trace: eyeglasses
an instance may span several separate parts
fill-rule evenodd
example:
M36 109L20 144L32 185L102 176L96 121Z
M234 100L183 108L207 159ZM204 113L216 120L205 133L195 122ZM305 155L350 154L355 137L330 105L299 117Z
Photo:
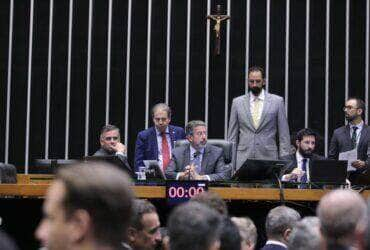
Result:
M257 83L258 84L262 82L262 80L258 79L259 80L248 79L248 83L252 83L250 84L255 83Z
M358 108L350 106L344 106L343 109L343 111L355 109L359 109Z
M161 117L163 118L158 118L154 117L153 119L157 122L163 121L162 122L168 121L166 120L169 118Z
M207 132L197 131L199 132L194 133L193 135L201 136L204 135L206 136L207 134Z
M110 140L117 141L118 139L118 137L105 137L104 140L107 141L112 141Z

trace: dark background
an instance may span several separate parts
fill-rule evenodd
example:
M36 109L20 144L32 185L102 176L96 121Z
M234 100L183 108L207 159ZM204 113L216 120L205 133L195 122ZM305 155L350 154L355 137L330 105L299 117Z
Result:
M9 161L17 166L20 172L24 170L25 160L26 109L27 105L27 79L30 13L30 1L14 0L14 19L11 82ZM34 159L45 157L45 135L49 10L49 0L34 0L33 45L29 156L30 166ZM52 61L51 70L50 141L49 158L64 158L67 79L69 1L54 1ZM72 38L69 158L81 158L84 154L88 28L89 0L74 1L73 12L73 33ZM145 108L148 0L133 0L132 11L128 121L128 143L129 161L133 162L134 145L137 133L145 127ZM105 122L108 4L108 0L93 0L90 110L89 117L89 155L97 150L99 130ZM310 4L309 115L309 126L325 137L325 35L326 1L311 0ZM288 114L290 129L292 133L304 127L305 69L306 1L291 0L290 10L289 85ZM331 1L330 15L329 124L329 138L335 128L345 123L342 108L345 98L345 0ZM128 0L113 0L111 51L110 122L121 128L121 135L125 132L126 52ZM206 37L206 24L207 0L195 0L191 2L189 100L189 119L205 119ZM172 123L183 126L185 121L185 85L187 0L172 0L169 103L173 110ZM149 106L165 100L166 39L167 29L167 1L153 0L152 13ZM366 1L350 1L349 94L365 98ZM246 0L232 0L230 26L230 65L228 103L230 108L232 98L244 94L246 42ZM227 118L224 110L225 100L226 26L222 25L222 42L221 55L217 57L213 54L213 34L211 29L209 85L209 138L224 138L224 123ZM283 96L285 91L285 21L286 1L271 0L269 87L270 92ZM5 160L5 129L9 33L9 18L10 0L2 0L0 4L0 118L0 162ZM266 21L266 1L250 0L250 39L249 64L265 67ZM222 4L225 11L228 1L211 1L211 9L213 13L216 4Z

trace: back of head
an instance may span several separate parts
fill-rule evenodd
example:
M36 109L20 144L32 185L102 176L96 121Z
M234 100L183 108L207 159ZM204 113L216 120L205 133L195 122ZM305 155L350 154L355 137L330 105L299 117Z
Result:
M297 222L290 235L288 245L288 249L301 250L315 250L320 249L321 245L320 222L317 217L306 217L298 222Z
M146 200L140 199L135 199L133 203L132 215L131 218L130 222L130 226L135 228L135 229L140 230L143 228L142 221L141 223L143 215L149 213L157 213L155 206L150 202Z
M220 241L221 245L220 250L237 250L241 249L241 238L238 227L233 223L229 217L224 217L221 223L220 236Z
M133 194L131 190L129 180L125 173L118 169L110 165L101 163L90 163L66 167L61 169L57 172L56 179L64 184L66 192L62 204L64 208L67 218L73 214L77 210L85 210L88 214L92 223L92 231L94 240L102 244L110 245L120 243L125 233L130 220L132 205Z
M221 214L226 215L228 214L228 209L226 203L217 193L209 192L202 192L191 198L191 201L198 202L216 210L217 211Z
M239 233L243 242L253 248L256 246L257 240L257 230L255 225L251 219L247 217L232 217L231 220L235 223L239 230Z
M283 241L284 239L285 233L287 229L292 229L294 226L296 222L300 220L300 216L298 212L295 210L291 208L284 206L279 206L275 208L271 210L270 210L267 216L265 225L266 229L266 232L268 239L273 240Z
M354 191L350 190L335 190L325 195L320 201L317 210L317 214L321 223L321 231L328 244L349 244L353 241L354 233L357 230L360 223L366 220L366 204L362 197Z
M0 163L0 167L1 183L17 183L17 171L15 166L11 164L8 164Z
M204 205L194 202L189 202L175 208L171 214L168 221L168 228L170 240L170 250L182 250L186 249L199 250L206 250L219 241L219 235L220 215L212 209Z

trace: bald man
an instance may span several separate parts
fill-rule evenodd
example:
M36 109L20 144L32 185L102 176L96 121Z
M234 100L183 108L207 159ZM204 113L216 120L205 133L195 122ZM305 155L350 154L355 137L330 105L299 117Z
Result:
M357 192L350 190L335 190L325 195L321 200L317 209L317 214L320 220L321 224L320 230L324 238L327 250L342 249L349 249L355 245L358 235L362 234L366 226L367 210L366 204L363 198Z

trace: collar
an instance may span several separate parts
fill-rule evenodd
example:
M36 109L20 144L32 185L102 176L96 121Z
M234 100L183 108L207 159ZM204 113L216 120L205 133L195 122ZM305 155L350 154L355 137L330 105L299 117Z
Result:
M199 151L203 156L204 152L205 148L200 149L202 150L196 150L191 144L190 146L190 152L191 156L193 156L195 152Z
M358 129L358 130L362 130L364 123L363 119L361 122L362 123L360 123L356 125L350 123L350 127L352 130L355 125Z
M297 163L299 162L303 162L302 161L304 158L299 152L297 148L296 155Z
M156 133L157 136L162 136L162 133L155 127L154 126ZM169 131L169 127L168 125L165 131L165 134L170 134Z
M249 96L251 101L255 101L257 99L264 101L265 97L265 91L263 88L261 92L259 95L260 96L256 96L254 95L250 92L249 91Z
M273 240L268 240L266 243L266 245L274 244L275 245L279 245L285 248L287 248L287 245L279 241Z

